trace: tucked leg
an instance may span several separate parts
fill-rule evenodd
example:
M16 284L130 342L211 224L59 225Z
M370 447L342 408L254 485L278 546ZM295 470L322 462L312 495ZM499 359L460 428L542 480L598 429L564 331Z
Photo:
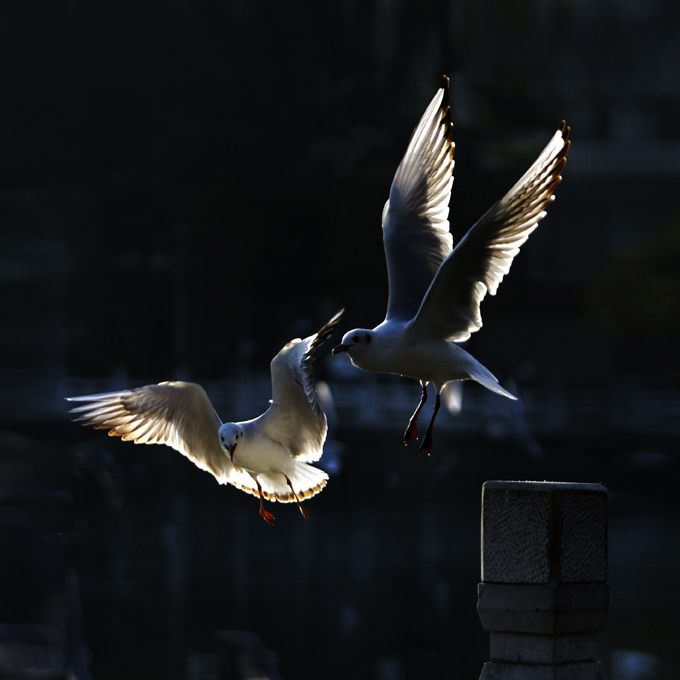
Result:
M260 501L260 515L264 518L266 522L273 526L274 524L274 515L266 510L265 510L263 502L263 494L261 486L258 480L256 478L255 480L258 488Z
M291 490L302 515L305 519L309 519L309 514L308 512L300 500L295 492L290 479L284 474L285 480L286 478L287 483Z
M434 422L440 407L440 393L437 392L432 416L429 424L422 444L419 450L419 453L424 453L430 454L432 446L432 435Z
M404 435L404 444L407 445L412 437L418 440L418 433L417 422L419 413L427 400L427 383L421 381L422 391L421 399L415 411L411 417Z

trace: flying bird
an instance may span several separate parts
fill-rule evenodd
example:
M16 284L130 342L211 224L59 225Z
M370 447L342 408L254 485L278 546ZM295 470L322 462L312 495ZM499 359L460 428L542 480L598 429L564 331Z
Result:
M340 310L316 333L304 339L293 339L284 346L271 362L272 398L268 410L256 418L242 422L222 423L203 387L195 383L171 381L124 391L67 398L70 402L84 402L70 411L81 424L109 430L108 434L139 444L165 444L185 455L200 468L214 475L220 484L231 484L260 498L260 515L271 525L275 516L264 508L263 499L285 503L295 502L306 520L310 516L302 501L319 493L327 483L328 474L309 464L321 458L327 433L327 419L315 394L312 369L315 353L334 331L344 311Z
M404 434L404 444L418 437L417 418L427 399L427 385L432 382L436 395L433 413L419 450L430 454L434 421L440 406L440 392L449 381L474 380L490 390L511 399L517 398L502 387L489 370L457 344L467 339L482 326L480 305L487 293L494 295L522 245L544 216L561 177L569 147L569 129L564 122L526 173L467 233L454 249L448 221L450 195L453 182L454 147L449 99L449 80L445 75L442 84L413 132L405 154L398 167L382 215L383 241L387 263L389 290L385 321L373 329L356 329L346 333L332 354L346 352L355 366L368 371L398 374L419 380L422 388L421 398Z

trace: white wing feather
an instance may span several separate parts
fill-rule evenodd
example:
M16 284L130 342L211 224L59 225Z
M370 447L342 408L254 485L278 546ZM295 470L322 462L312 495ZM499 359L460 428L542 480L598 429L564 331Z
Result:
M303 339L295 339L286 344L271 362L272 388L272 399L270 407L260 419L261 428L270 438L280 443L297 459L304 462L316 461L321 457L327 432L327 420L314 391L312 366L315 354L319 348L332 334L345 309L339 311L315 334Z
M442 264L424 298L411 328L416 332L457 342L465 340L482 326L480 305L487 293L494 295L522 245L546 214L545 210L554 198L553 193L560 181L570 143L568 139L569 128L563 124L526 173L468 232Z
M119 436L125 441L132 441L136 444L165 444L185 455L200 468L213 474L220 483L229 483L257 496L257 487L252 477L240 468L234 465L219 444L218 433L221 423L204 389L199 384L177 381L171 381L124 391L67 398L72 402L85 402L81 406L71 409L75 421L101 429L107 429L110 436Z
M410 320L416 313L425 294L442 262L452 250L452 242L448 219L450 194L453 181L454 147L449 102L449 79L444 77L442 85L429 105L413 133L405 154L396 172L383 213L383 239L388 271L389 291L386 320Z

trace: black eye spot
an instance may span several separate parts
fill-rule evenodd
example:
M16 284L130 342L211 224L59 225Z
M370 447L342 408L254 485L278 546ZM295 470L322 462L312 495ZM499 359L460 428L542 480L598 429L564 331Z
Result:
M360 342L360 336L358 334L353 337L353 342L358 343Z
M367 335L366 338L366 344L370 344L372 340L372 336L371 335Z

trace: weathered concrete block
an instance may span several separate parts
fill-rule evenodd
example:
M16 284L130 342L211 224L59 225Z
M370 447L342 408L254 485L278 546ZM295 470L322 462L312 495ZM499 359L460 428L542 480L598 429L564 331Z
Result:
M482 504L482 582L478 587L478 612L484 628L491 633L491 661L485 665L480 680L605 680L604 668L596 658L596 634L606 620L609 598L607 579L607 490L602 485L558 482L511 482L489 481L483 485Z
M479 583L478 588L478 613L484 629L491 632L534 633L541 634L569 634L601 630L607 615L609 596L609 588L608 584L520 585Z
M596 636L595 632L558 635L524 634L514 633L502 633L492 632L490 638L490 653L491 661L510 663L533 664L560 664L570 662L597 661L596 647Z
M492 662L486 662L479 680L606 680L606 675L602 664L598 661L592 662L583 662L548 665L511 664Z
M552 482L487 481L483 486L482 499L482 581L487 583L538 584L559 583L605 583L607 578L607 492L605 487L599 484Z

